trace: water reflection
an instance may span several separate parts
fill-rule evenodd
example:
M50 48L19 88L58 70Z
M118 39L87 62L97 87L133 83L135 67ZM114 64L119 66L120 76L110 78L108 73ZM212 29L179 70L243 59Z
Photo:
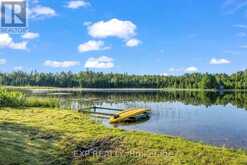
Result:
M225 106L229 104L236 106L238 108L243 108L247 110L247 93L243 92L230 92L226 93L210 92L201 92L183 91L178 92L171 92L137 93L95 93L79 92L75 92L71 95L58 96L56 97L64 98L64 100L73 100L77 99L80 104L84 104L89 105L96 104L98 105L106 103L106 102L112 104L116 103L135 104L141 102L148 104L144 104L145 107L150 105L150 102L170 102L170 103L174 102L178 102L182 103L186 105L191 105L200 106L202 105L207 107L215 105L220 105Z
M188 139L194 140L216 145L241 148L247 148L247 94L243 92L232 92L226 93L181 91L179 92L129 93L102 93L73 92L72 95L56 96L52 96L61 98L61 105L63 108L78 109L85 107L96 106L125 109L125 108L138 107L148 108L152 110L152 114L150 119L144 122L133 124L127 124L113 125L117 127L130 130L139 130L157 133L184 137ZM99 120L107 126L112 127L104 117Z

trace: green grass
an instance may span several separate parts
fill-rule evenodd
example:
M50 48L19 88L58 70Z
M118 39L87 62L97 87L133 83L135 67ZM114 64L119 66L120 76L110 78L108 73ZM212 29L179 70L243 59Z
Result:
M7 89L0 88L0 107L7 107L5 106L15 107L24 105L25 101L25 95L20 92L11 91L5 90Z
M93 121L86 115L74 112L63 110L48 109L40 108L17 109L9 108L0 109L0 164L28 164L32 165L41 164L81 164L90 165L99 164L114 165L116 164L121 165L130 164L137 165L182 164L194 165L203 164L222 165L247 164L247 153L244 151L237 151L224 148L220 148L193 142L188 141L181 138L177 138L140 132L127 132L119 129L107 128ZM80 159L74 157L74 151L89 149L94 147L98 153L104 153L104 155L92 155L92 153L87 156ZM107 155L105 151L116 153L116 155Z
M11 89L52 89L56 87L42 86L32 86L26 85L28 86L3 86L4 88Z
M59 107L59 99L50 97L37 97L31 96L33 97L28 97L23 93L21 92L8 90L4 88L0 88L0 107L45 107L54 108Z
M51 108L58 108L59 106L59 100L58 98L46 97L37 97L31 96L33 97L28 97L26 98L24 106L27 107L36 107Z

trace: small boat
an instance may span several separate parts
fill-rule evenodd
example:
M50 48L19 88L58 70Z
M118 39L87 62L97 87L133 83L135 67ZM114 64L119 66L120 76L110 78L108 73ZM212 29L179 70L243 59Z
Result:
M148 119L150 117L150 113L151 111L147 109L140 109L134 108L136 109L132 108L134 109L129 109L119 113L110 118L110 123L114 123L127 122L132 122L142 120Z

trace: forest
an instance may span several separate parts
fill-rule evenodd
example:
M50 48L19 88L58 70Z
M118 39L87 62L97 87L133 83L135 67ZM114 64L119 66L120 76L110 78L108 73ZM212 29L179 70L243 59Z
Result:
M186 74L179 76L148 75L130 75L126 73L122 74L118 73L108 73L87 71L76 73L69 72L51 73L40 73L36 71L28 72L19 71L7 73L0 73L0 84L4 86L34 86L57 87L68 87L95 88L165 88L188 89L247 89L247 70L243 71L240 71L229 75L224 73L220 74L198 73Z

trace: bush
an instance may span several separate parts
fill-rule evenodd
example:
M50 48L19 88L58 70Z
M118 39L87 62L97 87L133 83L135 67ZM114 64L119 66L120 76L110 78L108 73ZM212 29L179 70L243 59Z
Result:
M11 107L24 106L25 102L26 102L26 98L24 94L20 92L16 92L7 90L2 88L0 88L0 107Z

